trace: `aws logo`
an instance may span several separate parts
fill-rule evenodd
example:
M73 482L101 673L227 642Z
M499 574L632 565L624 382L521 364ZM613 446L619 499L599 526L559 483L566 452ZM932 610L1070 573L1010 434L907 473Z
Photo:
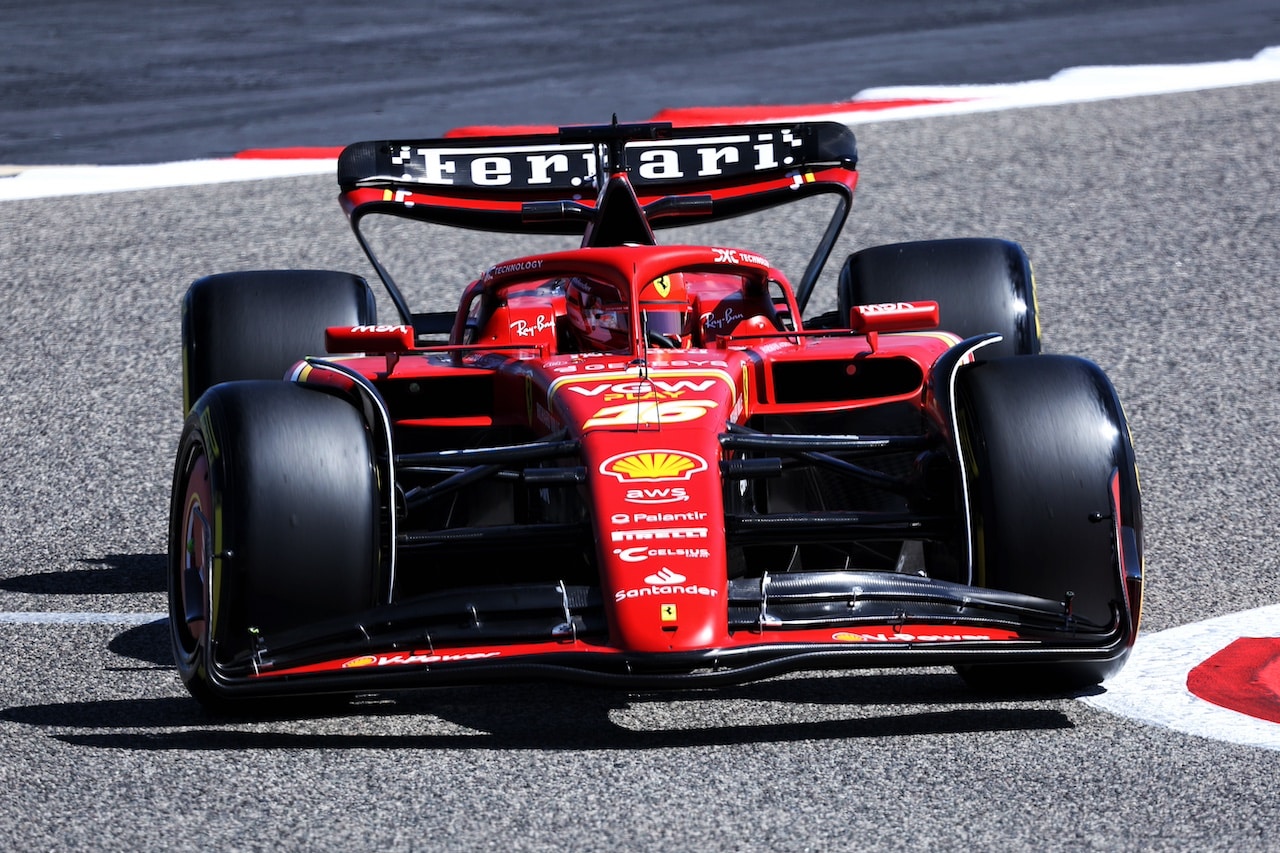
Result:
M624 498L627 502L637 504L663 504L684 502L690 499L686 489L682 487L652 487L650 488L633 488L627 490Z

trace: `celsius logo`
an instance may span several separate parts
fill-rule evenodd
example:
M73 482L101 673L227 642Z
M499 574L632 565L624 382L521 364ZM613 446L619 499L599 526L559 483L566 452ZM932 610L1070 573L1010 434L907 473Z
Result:
M619 482L689 480L692 474L707 470L707 462L701 456L674 450L656 449L615 455L604 461L599 468L601 473L615 476Z
M664 568L659 571L644 578L644 582L653 585L680 584L685 582L686 577L667 568Z
M672 548L650 548L642 546L614 549L613 553L622 561L633 563L642 562L652 558L708 559L710 555L710 550L705 548L690 548L686 547Z

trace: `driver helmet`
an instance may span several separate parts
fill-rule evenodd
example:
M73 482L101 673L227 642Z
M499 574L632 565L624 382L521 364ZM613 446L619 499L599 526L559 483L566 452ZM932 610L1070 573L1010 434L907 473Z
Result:
M565 310L569 328L575 343L580 351L626 352L630 346L629 301L617 286L589 278L575 277L568 281L565 290Z
M647 338L651 343L656 338L666 339L672 347L679 348L687 344L691 333L691 319L693 313L685 277L682 273L671 273L659 277L644 285L640 293L639 301L644 320L644 330Z

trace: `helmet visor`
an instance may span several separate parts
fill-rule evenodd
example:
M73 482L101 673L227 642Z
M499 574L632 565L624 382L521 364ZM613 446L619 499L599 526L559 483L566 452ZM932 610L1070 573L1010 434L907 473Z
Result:
M646 333L653 335L657 335L675 340L681 339L685 332L685 325L686 311L664 310L655 310L651 309L645 312L646 326Z

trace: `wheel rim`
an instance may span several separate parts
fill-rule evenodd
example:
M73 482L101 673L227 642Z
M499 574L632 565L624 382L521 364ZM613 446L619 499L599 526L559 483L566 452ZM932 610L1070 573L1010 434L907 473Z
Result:
M207 628L208 588L213 546L211 524L213 507L208 460L202 448L197 448L188 467L183 500L182 521L178 532L181 537L179 554L174 569L177 594L171 618L181 625L179 632L183 647L192 654L203 644Z

